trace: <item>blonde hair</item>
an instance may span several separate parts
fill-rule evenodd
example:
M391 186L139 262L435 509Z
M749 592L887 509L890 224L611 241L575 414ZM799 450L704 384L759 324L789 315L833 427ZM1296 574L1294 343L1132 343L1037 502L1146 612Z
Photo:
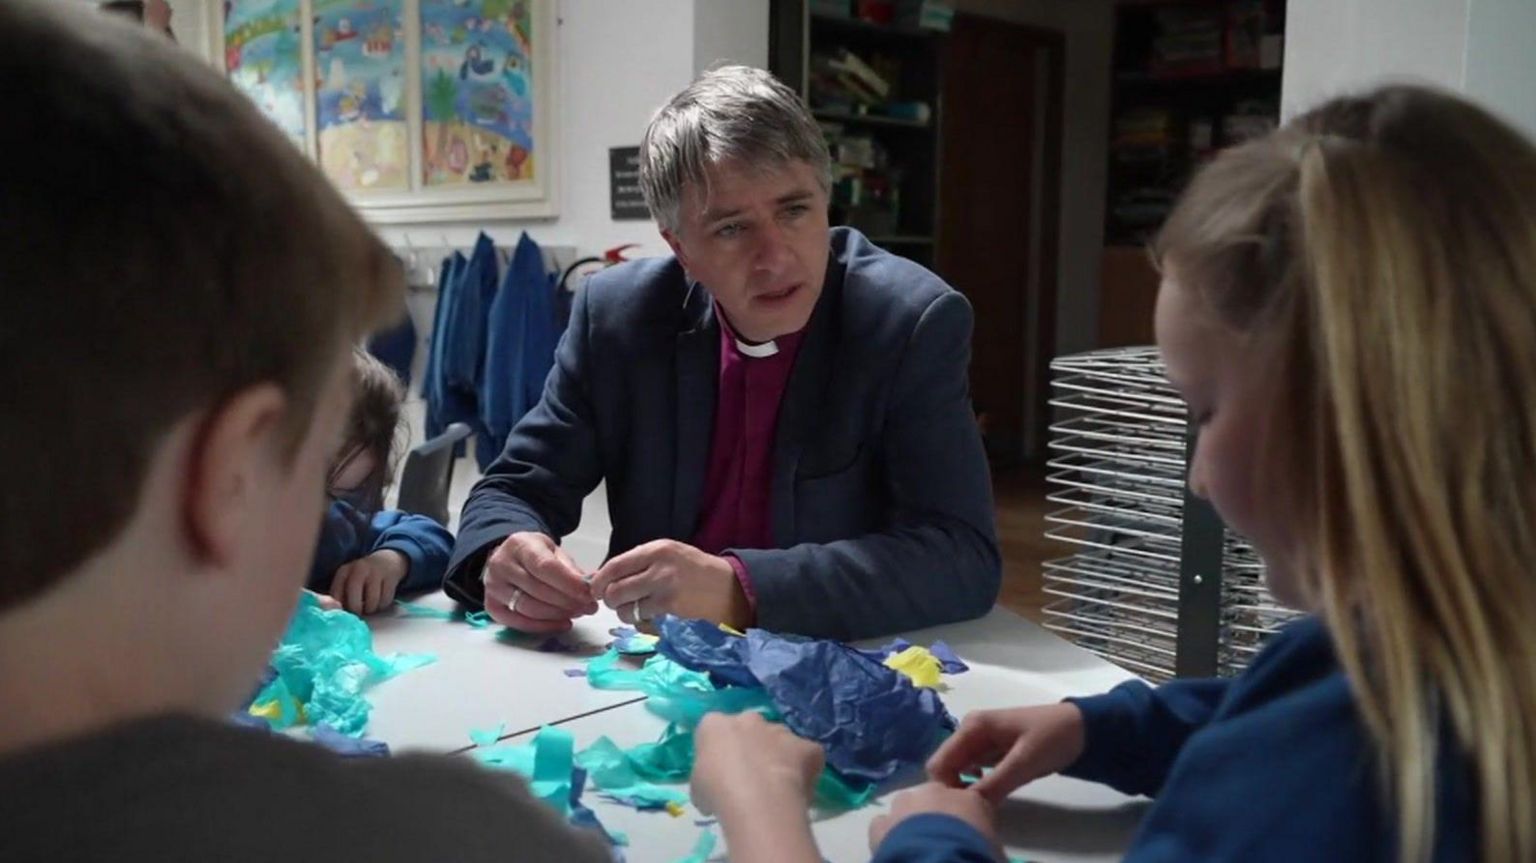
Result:
M1391 87L1325 104L1265 139L1230 150L1199 174L1154 244L1153 255L1268 358L1278 410L1266 444L1268 476L1302 548L1304 589L1328 628L1379 757L1386 796L1399 825L1401 860L1426 860L1434 849L1436 770L1465 762L1478 803L1478 843L1482 861L1536 861L1536 506L1536 147L1506 124L1461 98L1418 87Z

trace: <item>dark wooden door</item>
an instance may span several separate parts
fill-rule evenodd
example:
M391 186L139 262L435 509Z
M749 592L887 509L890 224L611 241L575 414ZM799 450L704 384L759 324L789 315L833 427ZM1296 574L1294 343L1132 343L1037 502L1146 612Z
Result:
M1043 444L1049 361L1054 351L1057 225L1059 209L1058 169L1061 135L1061 73L1063 37L1057 33L976 16L956 15L944 49L942 100L938 272L972 301L976 318L971 371L972 394L994 463L1014 463Z

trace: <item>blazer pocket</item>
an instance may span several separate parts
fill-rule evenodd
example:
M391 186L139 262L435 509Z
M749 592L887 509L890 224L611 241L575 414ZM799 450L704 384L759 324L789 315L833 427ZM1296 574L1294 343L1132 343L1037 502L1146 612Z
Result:
M848 456L837 452L822 454L810 458L803 457L795 470L797 485L807 482L814 482L834 478L858 467L866 458L869 448L861 441Z
M797 475L795 482L795 508L796 542L821 543L852 538L878 529L884 507L872 451L862 446L852 458L827 473Z

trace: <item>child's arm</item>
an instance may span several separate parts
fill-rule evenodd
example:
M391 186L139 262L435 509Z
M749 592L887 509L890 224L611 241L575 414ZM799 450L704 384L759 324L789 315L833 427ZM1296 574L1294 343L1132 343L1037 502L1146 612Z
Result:
M1126 794L1156 795L1188 737L1209 721L1228 689L1230 680L1178 680L1155 690L1138 681L1128 682L1105 694L1048 705L977 712L967 715L957 731L931 758L927 769L934 780L952 787L964 787L967 775L981 775L984 768L991 768L972 788L995 804L1022 785L1056 772L1109 785Z
M897 795L892 804L890 813L879 817L871 824L869 835L873 863L997 863L1004 855L997 841L993 824L995 813L986 799L974 791L951 789L932 782Z
M369 553L387 550L399 552L406 558L408 565L407 574L396 590L402 593L438 588L441 584L453 546L453 537L448 530L431 518L419 515L408 514L398 510L383 510L375 515L371 525L375 534Z
M816 781L825 761L820 746L797 737L784 726L767 723L759 714L749 712L737 714L710 713L703 718L695 731L695 760L691 774L692 798L701 811L718 815L734 863L815 863L822 859L812 835L807 811Z
M1176 680L1155 689L1139 681L1127 682L1102 695L1068 700L1082 712L1085 744L1079 757L1060 771L1065 775L1109 785L1125 794L1156 796L1188 738L1210 721L1233 681L1225 679Z

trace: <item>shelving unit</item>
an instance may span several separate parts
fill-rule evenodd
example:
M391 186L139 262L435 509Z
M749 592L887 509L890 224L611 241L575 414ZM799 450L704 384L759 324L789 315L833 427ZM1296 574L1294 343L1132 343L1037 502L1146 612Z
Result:
M1111 245L1140 245L1155 231L1196 168L1220 149L1266 132L1278 123L1284 31L1284 0L1181 0L1177 2L1123 4L1117 9L1105 241Z
M1100 344L1106 348L1152 342L1151 309L1158 281L1143 248L1160 226L1195 170L1222 148L1266 132L1278 123L1283 60L1285 0L1164 0L1141 2L1126 0L1117 6L1105 214L1105 245L1101 261Z
M834 164L831 214L833 223L856 226L880 246L933 268L938 228L939 108L941 31L860 20L855 0L846 3L847 16L826 13L827 4L810 4L802 0L774 0L770 21L770 69L804 97L826 133ZM884 93L872 92L842 61L851 54L853 66L860 67L888 86ZM900 110L921 116L892 116Z

